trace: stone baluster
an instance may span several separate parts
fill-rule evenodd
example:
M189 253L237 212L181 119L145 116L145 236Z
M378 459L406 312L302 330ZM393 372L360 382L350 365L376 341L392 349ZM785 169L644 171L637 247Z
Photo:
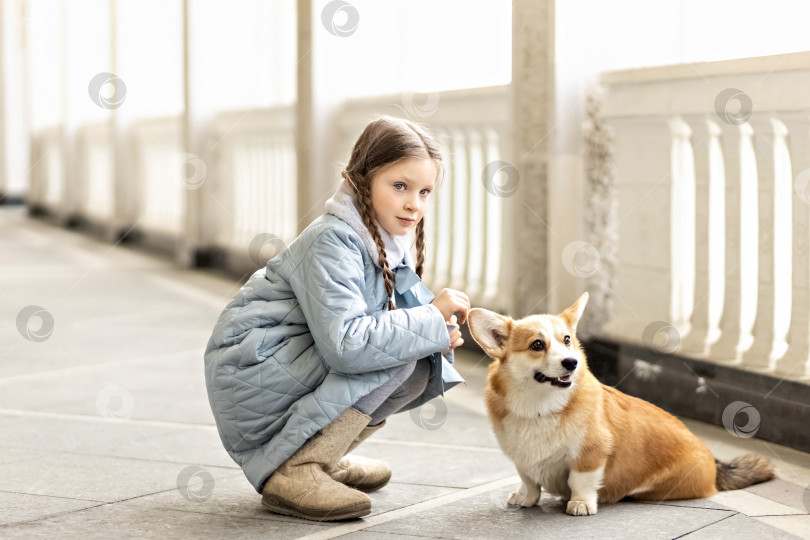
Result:
M751 216L741 216L741 207L743 196L743 146L749 142L754 130L747 124L738 125L723 123L721 127L726 189L725 196L726 239L725 246L725 287L722 316L720 322L720 337L710 348L709 356L714 360L733 363L738 362L740 358L740 344L747 330L743 330L743 298L748 293L744 290L742 261L745 248L743 244L743 219L751 219Z
M485 165L483 161L483 139L480 131L474 127L466 129L467 137L467 168L469 172L468 189L468 206L464 210L465 220L467 224L465 231L466 244L465 255L465 269L466 279L464 283L466 294L471 298L473 302L480 301L480 296L483 288L482 277L484 265L485 247L484 243L486 232L487 219L484 198L487 193L485 188L479 180Z
M792 299L790 325L787 338L788 347L784 355L776 361L775 369L778 373L798 378L810 376L810 233L810 155L810 115L804 113L786 114L779 114L780 119L785 125L789 134L789 148L791 160L793 181L792 204Z
M723 281L715 276L724 272L725 244L724 233L725 229L724 182L722 155L719 147L721 131L717 124L702 114L685 118L691 128L695 168L696 209L695 216L695 291L690 332L681 345L681 353L703 355L708 351L709 345L717 339L719 332L716 314L722 306Z
M771 118L760 117L752 120L757 159L759 219L757 310L753 333L754 341L750 349L743 354L742 362L746 367L763 370L773 369L772 353L774 349L775 335L774 329L776 284L775 267L775 235L779 234L775 220L775 200L776 183L780 180L777 176L776 148L780 137L783 141L788 132L781 123Z

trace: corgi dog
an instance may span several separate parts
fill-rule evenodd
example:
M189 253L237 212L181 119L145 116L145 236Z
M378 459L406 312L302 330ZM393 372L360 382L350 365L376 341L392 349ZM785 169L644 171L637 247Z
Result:
M587 291L571 306L558 315L531 315L518 321L481 308L469 310L468 328L475 340L493 360L489 368L485 399L489 417L500 447L515 464L523 485L507 499L510 506L531 507L539 501L542 489L567 500L566 514L577 516L596 514L598 503L614 503L626 497L649 501L705 498L724 490L738 489L773 478L773 467L766 458L753 454L736 458L727 464L717 461L707 447L676 418L650 403L627 395L598 381L588 369L587 361L575 333L588 298Z

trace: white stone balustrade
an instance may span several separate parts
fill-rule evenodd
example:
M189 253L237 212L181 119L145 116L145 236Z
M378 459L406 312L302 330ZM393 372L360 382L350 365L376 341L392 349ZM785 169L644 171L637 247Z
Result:
M253 239L260 234L271 234L287 244L294 239L298 231L296 167L294 129L294 106L284 106L275 108L237 111L219 114L213 121L209 137L212 161L208 170L216 187L211 194L216 204L212 207L216 213L215 244L233 253L246 254Z
M109 222L115 213L115 195L114 170L112 142L112 130L109 122L83 126L77 130L77 152L76 205L80 214L84 217L96 222L105 223Z
M139 120L132 125L131 138L133 145L133 185L138 188L131 200L124 196L119 202L127 205L134 204L137 220L135 226L140 230L175 237L181 234L184 208L184 189L185 171L187 159L182 148L182 119L178 117Z
M808 255L810 209L810 95L800 90L810 85L810 52L689 65L665 66L607 73L602 76L607 90L604 113L615 134L620 229L615 314L606 331L613 336L669 351L674 350L752 369L777 373L794 378L810 377L810 261ZM653 332L671 325L667 348L662 349Z
M57 213L64 212L63 199L66 189L65 185L66 179L64 164L62 142L62 126L53 126L41 130L32 138L31 157L31 184L27 197L29 206L49 209Z

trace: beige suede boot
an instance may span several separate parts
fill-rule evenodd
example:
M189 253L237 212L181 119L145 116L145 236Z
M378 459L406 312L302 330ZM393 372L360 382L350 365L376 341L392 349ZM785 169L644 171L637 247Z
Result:
M338 462L368 423L370 417L350 407L334 421L312 437L302 446L269 477L262 489L262 506L274 512L319 521L329 521L362 517L371 512L371 502L367 495L332 479L329 472L337 468Z
M353 488L365 492L375 491L385 486L391 478L391 470L389 465L384 461L358 456L345 455L338 463L336 468L329 473L333 479ZM385 425L385 419L381 424L364 428L348 449L347 454L375 432Z

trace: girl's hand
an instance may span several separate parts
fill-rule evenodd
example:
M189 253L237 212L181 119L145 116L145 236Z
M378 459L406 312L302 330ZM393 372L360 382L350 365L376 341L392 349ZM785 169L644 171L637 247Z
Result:
M464 342L461 336L460 328L458 324L456 324L456 318L453 314L448 322L448 331L450 338L451 345L449 349L445 350L442 354L446 354L452 351L459 346Z
M441 290L431 303L437 307L446 321L449 321L451 316L458 311L461 315L460 321L462 324L466 322L468 312L470 309L470 301L466 294L460 291L445 288Z

